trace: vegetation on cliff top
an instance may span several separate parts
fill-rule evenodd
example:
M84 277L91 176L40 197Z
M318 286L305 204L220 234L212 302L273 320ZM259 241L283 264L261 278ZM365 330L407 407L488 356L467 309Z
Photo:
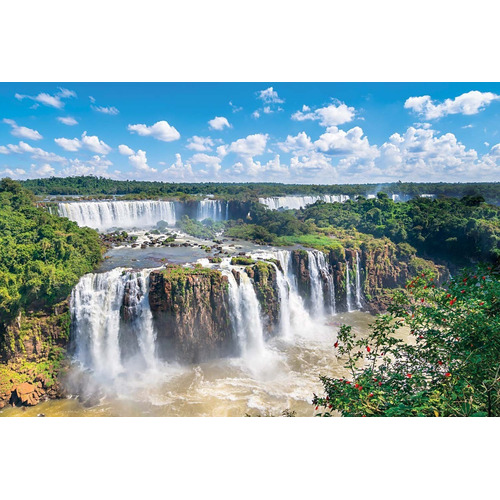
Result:
M21 310L34 310L53 305L67 297L82 275L93 270L101 258L101 243L97 232L88 228L81 228L74 222L50 214L45 210L35 206L32 193L23 188L20 184L9 179L2 179L0 183L0 325L7 325Z

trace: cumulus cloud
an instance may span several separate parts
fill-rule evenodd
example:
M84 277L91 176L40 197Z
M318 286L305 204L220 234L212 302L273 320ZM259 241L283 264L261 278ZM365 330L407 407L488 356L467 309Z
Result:
M193 164L201 164L208 167L213 176L217 176L221 169L221 159L219 156L209 155L205 153L196 153L191 157L190 162Z
M292 153L305 154L314 148L314 146L309 136L305 132L301 132L295 136L288 135L285 141L278 143L278 147L284 152L288 153Z
M150 167L147 162L146 152L142 150L138 150L134 155L129 156L129 162L136 170L144 172L151 172L153 173L158 171L154 168Z
M165 169L162 173L167 179L169 178L177 180L186 180L193 181L193 172L192 167L190 163L184 163L182 160L181 155L177 153L175 156L176 160L171 166Z
M26 171L23 169L18 169L20 168L13 169L7 168L1 171L0 172L0 178L3 177L9 177L15 179L17 179L26 174Z
M110 115L115 115L119 114L119 110L115 107L111 106L107 107L108 106L97 106L91 105L91 107L94 111Z
M213 146L215 145L213 141L210 137L201 137L195 135L189 139L186 148L194 151L203 152L210 151Z
M134 154L134 150L127 146L122 144L118 146L119 153L123 155L130 156Z
M224 129L225 127L230 128L231 126L227 119L228 118L217 116L213 119L208 121L209 126L212 130L216 130L220 131Z
M268 134L252 134L254 135L249 135L245 138L242 138L232 142L228 150L242 156L255 156L262 155L265 151L268 138Z
M229 105L231 108L233 113L235 113L239 112L243 110L243 107L234 105L231 100L230 102L229 100Z
M18 126L14 120L8 119L4 119L3 122L11 126L11 134L17 137L30 140L39 140L43 138L41 134L37 131L23 126Z
M269 104L275 104L284 103L284 100L280 98L278 94L273 88L274 87L269 87L268 89L262 90L257 93L258 94L258 98L264 102L262 103Z
M79 151L77 150L81 149L81 144L80 140L76 138L72 139L62 138L55 138L54 140L58 146L59 146L67 151L74 152Z
M68 116L69 117L57 117L57 120L62 123L69 126L73 126L78 124L78 121L72 117Z
M448 115L457 114L470 115L477 114L492 102L500 99L500 95L489 92L471 91L458 96L454 99L446 99L442 104L432 100L429 95L408 98L405 103L404 107L413 111L428 120L438 119Z
M55 138L54 140L59 146L67 151L75 152L83 148L95 153L102 155L107 155L112 149L105 142L101 140L96 136L88 136L86 131L82 134L81 139L76 138L72 139L62 138Z
M260 116L260 112L257 110L256 110L252 113L252 117L256 119L258 119Z
M95 154L89 161L82 161L79 159L74 159L70 160L70 165L61 171L62 176L69 176L92 175L96 176L109 177L108 168L114 164L111 161L104 157Z
M51 165L47 163L48 164L44 164L37 168L33 169L34 173L41 177L47 177L52 176L55 174L55 170Z
M301 111L298 111L292 114L292 119L298 121L310 120L319 121L320 125L326 127L337 126L351 121L354 119L356 112L355 108L347 106L347 105L338 101L334 101L331 105L313 110L308 106L304 105Z
M150 136L154 138L165 142L169 142L177 140L181 137L178 131L166 121L162 120L157 122L151 126L143 124L128 125L128 130L133 133L136 133L141 136Z
M6 146L0 146L0 153L5 154L15 153L16 154L29 154L32 159L38 160L42 160L48 162L53 162L66 163L67 159L50 152L48 152L40 148L35 148L28 144L21 140L18 145L10 144Z
M63 108L65 104L63 100L69 98L76 97L76 92L63 88L59 88L59 91L53 95L46 93L40 93L34 96L20 94L16 93L15 96L16 99L21 100L28 99L34 101L39 104L59 109Z
M355 155L359 157L377 156L377 147L371 147L368 140L363 131L360 127L354 127L346 132L334 126L328 128L326 133L322 134L318 140L314 144L319 152L326 153L332 155L341 156Z

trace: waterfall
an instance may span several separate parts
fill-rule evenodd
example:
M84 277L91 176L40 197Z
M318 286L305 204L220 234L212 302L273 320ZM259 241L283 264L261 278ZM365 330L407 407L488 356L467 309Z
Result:
M361 287L360 264L359 257L359 252L356 252L356 304L359 309L363 308L362 307L362 301L361 296L362 292Z
M243 358L257 359L265 354L265 346L263 326L260 311L260 307L252 282L244 270L239 270L239 284L231 271L226 269L222 272L228 277L229 285L229 298L231 311L234 327L236 331L241 352Z
M318 253L322 253L315 251L308 251L308 263L310 276L311 290L311 295L312 311L315 316L324 316L324 303L323 282L322 275L318 263Z
M106 273L88 274L82 277L72 292L70 305L72 317L73 338L75 343L75 358L86 367L105 377L113 378L126 370L128 360L134 355L141 358L141 367L152 368L156 365L155 346L155 335L148 297L148 282L149 270L134 272L126 271L120 267Z
M286 209L300 209L314 203L319 200L329 203L339 202L342 203L351 198L347 195L315 195L313 196L279 196L275 197L259 198L259 202L264 205L269 209L273 210Z
M176 219L174 202L165 201L99 201L95 202L81 202L59 203L58 208L60 215L68 218L74 221L80 226L86 226L103 231L115 228L131 229L136 227L141 229L155 226L158 222L163 221L170 225L175 225Z
M352 298L352 293L351 286L352 286L350 278L349 264L346 260L346 299L348 312L352 312L353 311Z
M197 215L197 220L201 221L208 218L215 221L228 220L228 201L206 199L199 202L198 206Z

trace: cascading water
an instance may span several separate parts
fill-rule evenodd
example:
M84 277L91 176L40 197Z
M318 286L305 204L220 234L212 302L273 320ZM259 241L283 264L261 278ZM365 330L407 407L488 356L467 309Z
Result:
M148 282L149 270L134 272L127 271L121 268L116 268L106 273L90 274L83 276L73 290L71 297L72 326L75 345L75 357L84 367L89 368L102 377L112 379L124 372L131 358L137 363L137 357L141 357L140 368L150 369L156 367L155 346L155 333L148 298Z
M352 296L352 285L350 277L349 263L346 260L346 300L348 313L353 311Z
M308 251L308 259L311 288L311 295L312 311L314 315L320 317L324 315L324 302L323 283L322 274L318 265L318 252L312 251Z
M215 221L228 220L228 202L220 200L211 200L207 199L199 202L197 213L197 219L200 221L206 219L211 219Z
M237 334L242 357L248 360L256 361L264 355L266 348L265 344L263 326L260 313L260 306L251 280L243 269L239 269L239 284L236 280L231 270L226 269L222 272L228 277L229 285L229 298L234 327Z
M68 218L74 221L80 226L87 226L102 231L117 227L125 229L154 227L158 222L163 221L170 225L175 225L176 221L175 206L173 202L163 201L99 201L97 202L83 202L59 203L58 208L60 215Z
M359 254L360 253L356 252L356 304L359 309L363 308L362 307L362 299L361 280L360 265Z
M329 203L338 202L342 203L351 198L347 195L317 195L315 196L283 196L263 198L259 198L259 202L271 210L288 209L299 209L314 203L319 200Z

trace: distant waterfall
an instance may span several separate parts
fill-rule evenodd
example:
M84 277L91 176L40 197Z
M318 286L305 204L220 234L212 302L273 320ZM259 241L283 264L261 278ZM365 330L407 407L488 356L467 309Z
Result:
M245 358L255 358L264 354L265 348L264 331L260 311L260 306L252 283L245 271L239 270L239 284L236 280L233 274L229 269L223 273L228 277L229 285L229 298L234 325L237 334L242 356Z
M135 228L143 229L155 226L158 222L163 221L170 225L175 225L176 220L175 207L173 202L163 201L97 201L95 202L84 202L58 203L59 214L74 221L80 226L85 226L104 231L114 228L130 229Z
M363 308L362 307L362 298L361 300L362 295L361 282L360 263L359 256L359 252L356 252L356 304L359 309Z
M155 335L148 297L148 283L149 269L138 272L128 272L120 267L106 273L84 275L72 291L71 301L72 325L76 347L75 356L83 365L106 377L114 377L125 371L127 358L138 357L142 360L138 363L143 367L152 368L156 365L155 348ZM128 321L124 321L123 316L128 317Z
M314 203L319 200L329 203L338 202L344 202L351 198L347 195L316 195L314 196L281 196L275 197L259 198L259 202L271 210L288 209L299 209Z
M199 202L197 212L197 220L201 221L208 218L215 221L228 220L228 202L220 200L211 200L207 199Z

